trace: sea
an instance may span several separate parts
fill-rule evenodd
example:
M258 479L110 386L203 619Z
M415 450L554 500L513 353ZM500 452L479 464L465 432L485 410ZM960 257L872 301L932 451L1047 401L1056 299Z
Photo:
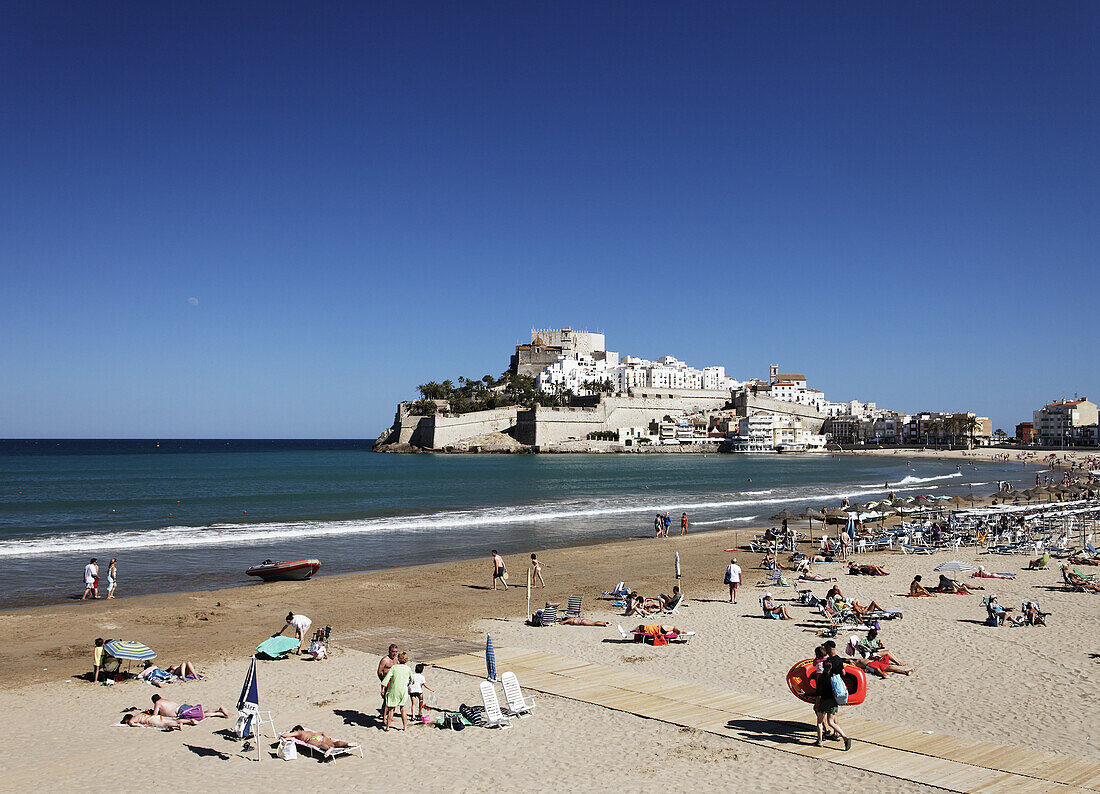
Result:
M680 514L686 512L695 531L764 524L779 510L838 505L842 498L865 501L896 494L991 494L1002 480L1025 485L1035 474L1018 462L962 464L953 460L908 460L901 456L638 454L571 455L375 454L370 441L150 440L0 440L0 563L4 570L0 609L64 602L81 596L83 565L97 556L104 579L109 559L118 558L118 597L234 586L264 586L245 576L245 568L265 560L321 559L321 576L486 556L494 547L505 555L610 539L652 536L655 513L672 513L676 532Z

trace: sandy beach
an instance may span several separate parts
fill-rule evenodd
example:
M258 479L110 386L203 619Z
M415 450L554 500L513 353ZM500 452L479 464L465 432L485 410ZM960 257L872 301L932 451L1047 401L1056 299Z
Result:
M413 725L407 734L378 730L375 668L385 645L380 627L483 644L488 631L497 647L539 650L682 682L698 683L793 703L783 677L792 662L811 655L823 623L809 609L793 604L794 587L771 591L795 615L792 621L767 621L760 616L757 556L737 552L747 578L737 605L730 604L721 580L729 549L745 540L752 530L705 532L659 540L643 538L541 552L549 587L533 591L532 606L582 593L586 618L611 621L610 627L526 627L526 590L489 591L489 559L222 590L59 605L3 613L0 627L20 648L2 655L6 685L0 700L11 759L6 784L15 788L35 782L69 790L95 790L114 778L140 776L153 788L195 789L231 785L334 785L359 791L412 786L434 791L476 790L492 784L545 788L566 786L582 775L591 790L639 791L657 786L680 790L732 781L758 791L784 791L809 779L828 787L868 785L877 791L918 791L927 787L872 772L863 772L565 698L540 695L537 714L504 732L472 728L460 733ZM918 673L873 681L859 714L902 726L1100 760L1095 740L1100 704L1095 682L1100 626L1100 601L1088 594L1064 592L1057 570L1023 571L1024 557L983 556L966 549L929 556L864 555L892 573L888 577L848 577L840 563L818 565L821 574L837 577L845 595L905 611L903 620L883 623L885 645ZM367 758L343 758L325 766L304 757L288 764L268 754L260 764L242 754L240 743L221 734L233 721L213 718L177 733L111 727L129 706L146 707L155 689L135 680L99 687L77 677L90 670L92 640L98 636L141 640L156 649L161 663L193 660L207 680L169 685L159 692L172 700L233 709L253 647L281 627L288 608L333 627L332 659L315 663L296 658L259 664L261 702L284 731L296 723L362 743ZM1018 574L1016 580L980 582L1009 606L1034 597L1052 614L1049 627L989 628L978 595L912 599L901 597L915 572L929 578L936 563L955 558ZM687 602L671 621L698 634L687 646L622 645L614 624L636 625L599 595L620 580L649 595L670 591L676 550L681 556ZM444 708L479 702L476 677L429 668L426 674ZM525 577L525 555L507 558L514 582ZM370 641L352 641L358 632L368 632ZM811 586L821 596L830 584ZM423 658L410 646L411 662Z

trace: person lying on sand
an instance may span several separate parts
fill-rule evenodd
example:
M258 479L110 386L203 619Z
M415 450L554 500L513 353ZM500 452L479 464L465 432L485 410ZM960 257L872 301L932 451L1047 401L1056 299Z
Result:
M965 584L956 581L948 577L944 574L940 574L939 581L935 589L938 593L953 594L961 594L966 595L971 593Z
M1008 573L996 573L988 572L983 566L979 566L977 571L972 574L972 578L1003 579L1014 579L1016 574Z
M154 694L151 698L153 705L151 715L173 718L200 720L208 716L229 717L228 713L220 707L208 712L204 711L201 705L180 704L164 699L160 694Z
M868 564L858 564L853 562L849 564L849 569L848 573L852 575L883 576L890 575L880 566Z
M1080 554L1076 554L1068 558L1070 564L1095 566L1100 565L1100 559L1086 556Z
M179 720L172 718L142 712L138 713L128 713L121 718L121 724L132 727L152 727L167 730L182 730L182 725L193 725L198 724L193 720Z
M834 577L826 577L820 576L809 571L801 572L798 578L799 581L813 581L817 582L836 581L838 580Z
M332 739L322 732L305 728L300 724L294 726L291 731L280 734L279 738L289 738L297 740L317 749L327 752L334 748L352 747L352 743L345 741Z
M608 621L601 621L579 618L581 617L568 617L560 621L560 625L585 626L599 626L601 627L610 625Z
M785 606L775 604L771 593L765 595L762 601L762 607L765 617L777 619L788 620L793 619Z
M935 594L927 590L921 583L922 578L920 574L916 575L911 583L909 594L910 597L935 597Z

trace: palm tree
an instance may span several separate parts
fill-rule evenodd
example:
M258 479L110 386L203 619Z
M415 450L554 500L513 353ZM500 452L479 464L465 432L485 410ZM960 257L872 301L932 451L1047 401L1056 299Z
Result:
M982 423L978 420L976 416L968 414L966 417L960 420L960 429L968 435L969 448L973 448L974 444L974 433L982 428Z

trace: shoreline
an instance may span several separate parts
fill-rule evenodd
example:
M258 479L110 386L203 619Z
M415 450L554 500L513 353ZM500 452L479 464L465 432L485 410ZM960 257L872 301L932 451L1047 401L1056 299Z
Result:
M512 586L496 602L480 597L489 588L490 566L487 547L485 557L319 576L303 582L244 583L238 586L178 591L82 602L78 599L0 610L0 631L25 638L19 655L3 653L6 682L14 687L53 679L45 668L56 668L60 659L68 676L90 670L92 641L97 637L140 640L157 650L160 657L193 659L198 664L250 654L256 644L280 628L287 610L301 611L313 618L315 626L333 624L335 637L342 631L396 624L443 636L453 635L457 624L479 617L499 618L526 614L526 585ZM624 577L612 570L616 560L628 560L635 586L671 589L673 552L680 551L686 567L712 556L708 577L720 583L726 547L739 547L766 528L765 524L745 527L708 528L662 539L641 535L615 539L600 538L551 549L534 548L504 555L513 579L524 576L531 552L549 567L546 576L552 587L545 593L564 603L567 589L591 591L597 578L610 589ZM222 635L217 629L234 617L234 633L254 630L255 642ZM737 550L749 562L746 571L757 564L761 555ZM653 559L653 544L660 544L665 558L658 565ZM543 589L532 590L532 610L541 604ZM347 604L348 595L368 597L364 604ZM393 600L380 604L369 597L380 593ZM80 659L79 669L70 669L74 659ZM33 636L25 637L33 624Z

